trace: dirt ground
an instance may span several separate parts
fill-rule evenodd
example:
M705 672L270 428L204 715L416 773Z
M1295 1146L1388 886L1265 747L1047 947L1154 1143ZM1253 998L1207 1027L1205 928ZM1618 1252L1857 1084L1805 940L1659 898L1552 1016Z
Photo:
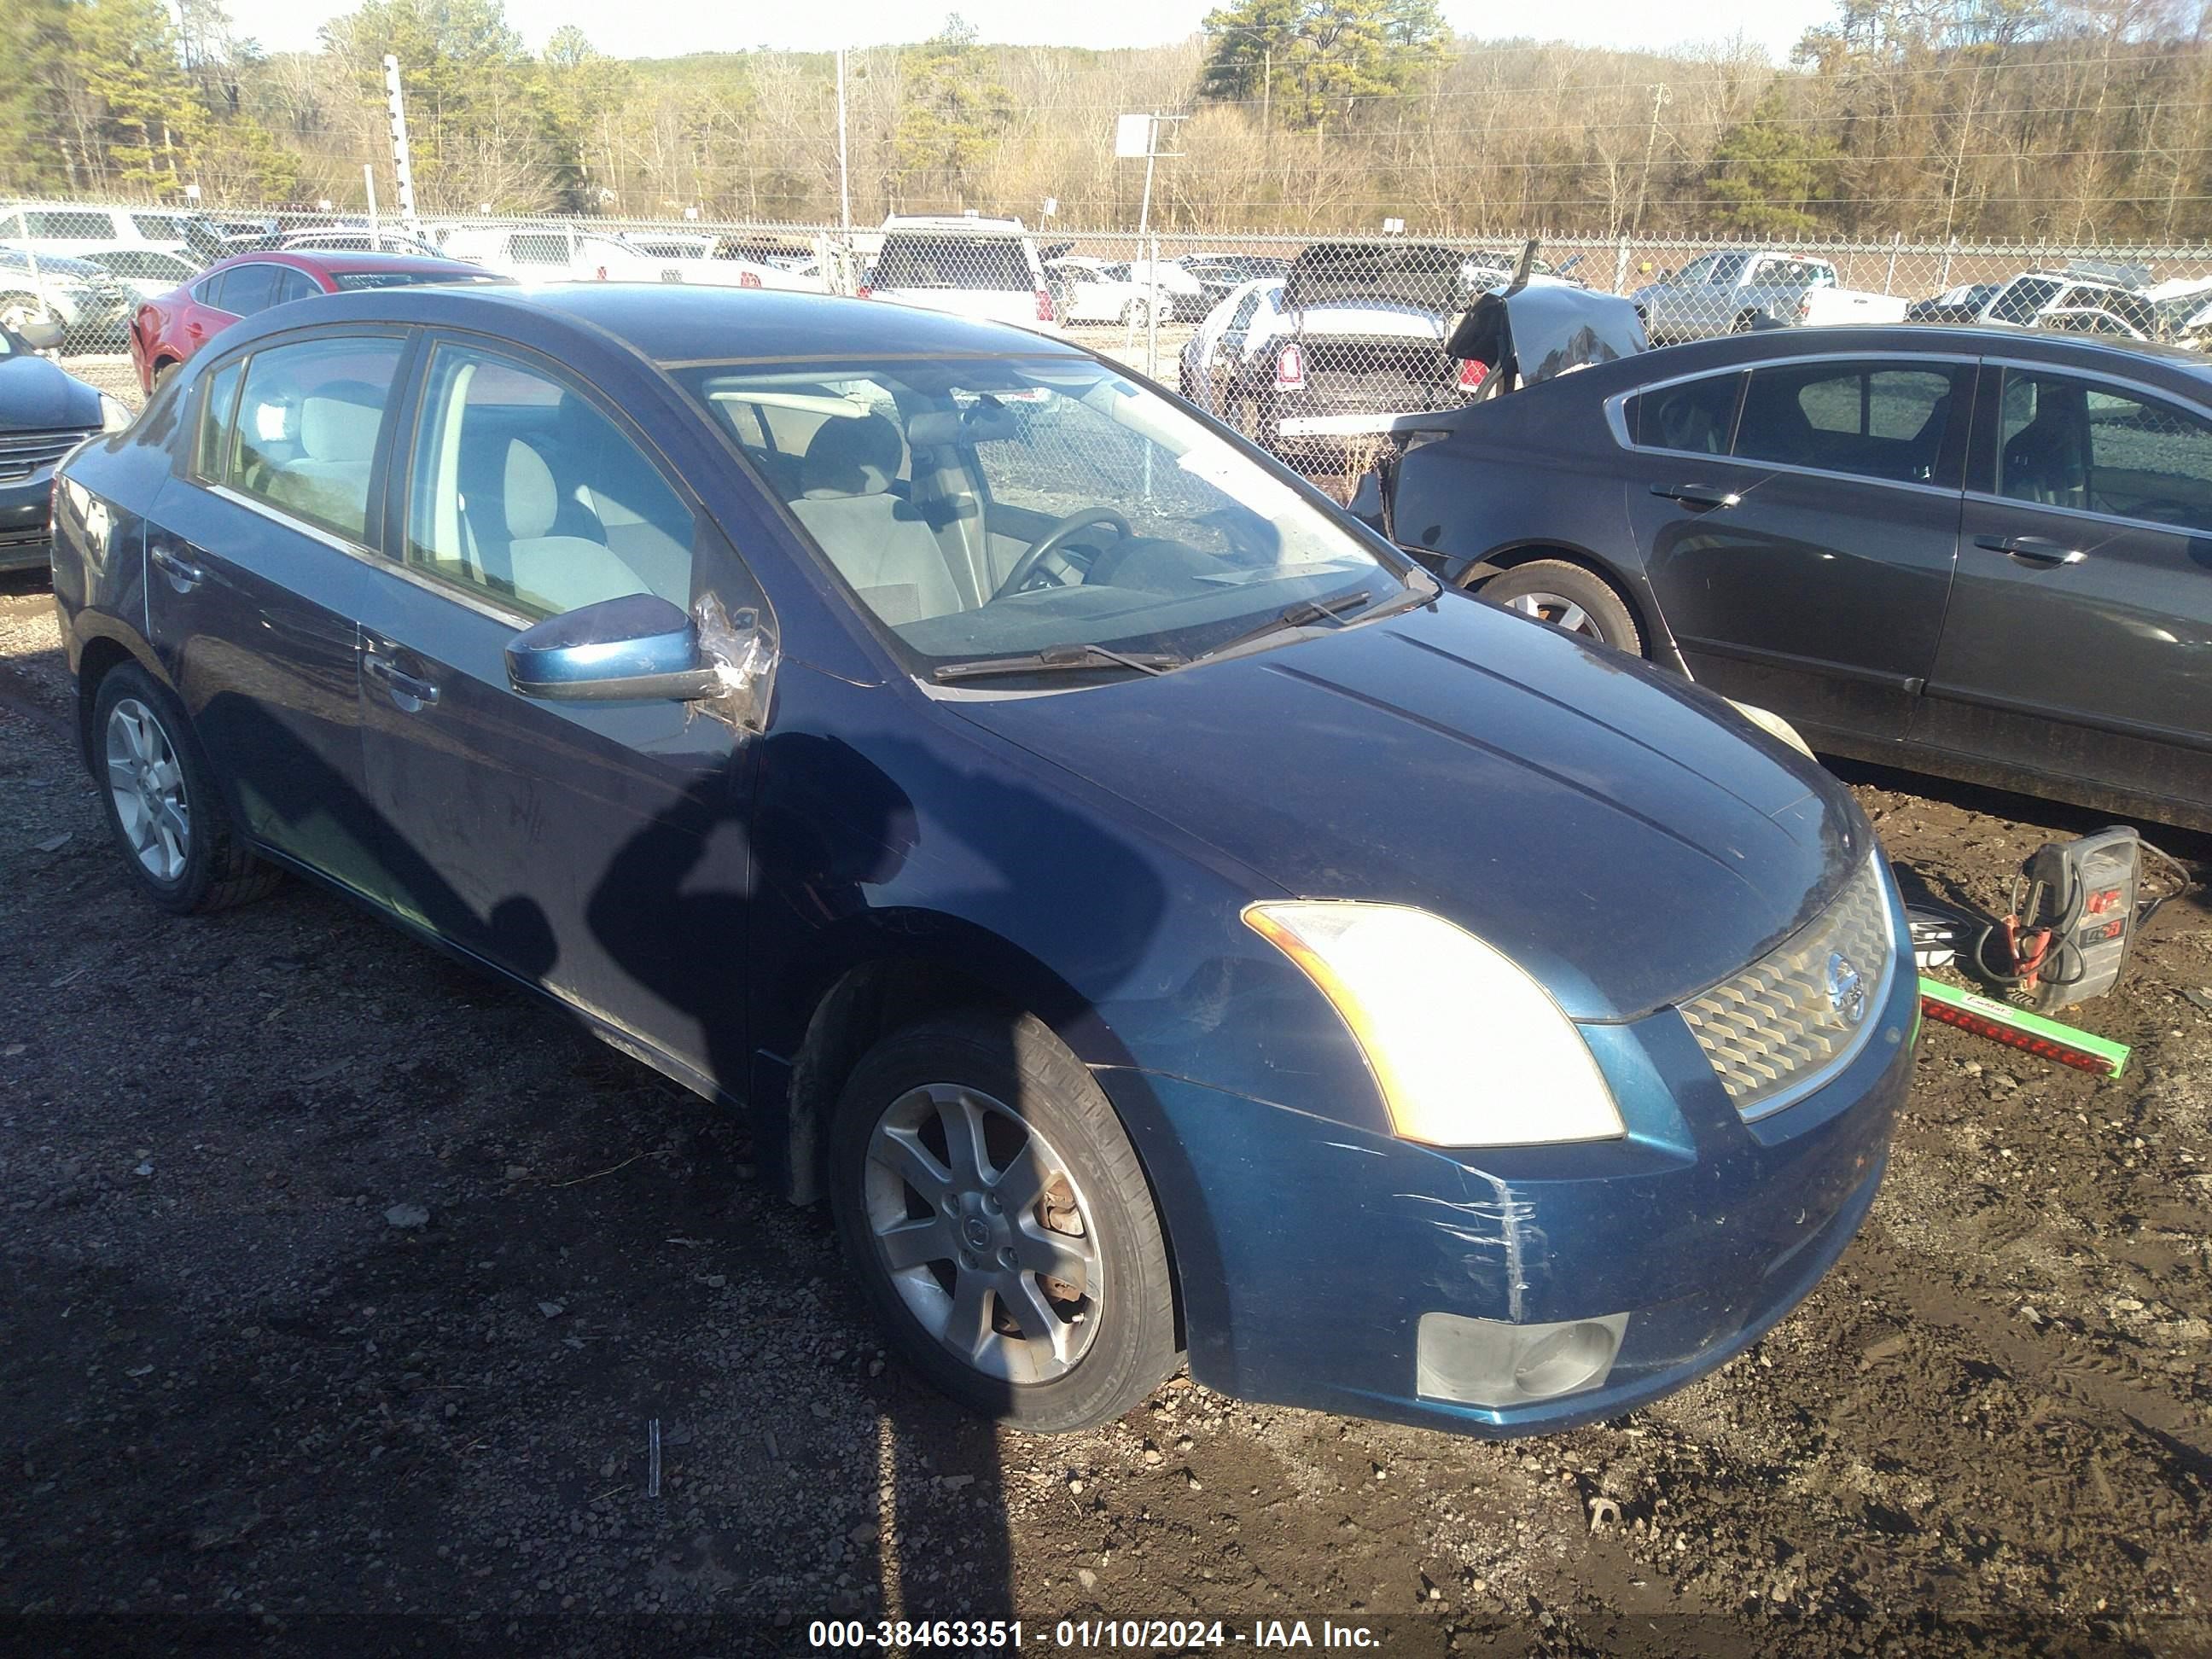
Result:
M1931 1027L1885 1190L1862 1237L1799 1312L1715 1377L1629 1419L1545 1440L1490 1443L1238 1403L1174 1379L1123 1422L1073 1439L1022 1439L962 1419L884 1355L819 1212L795 1211L755 1185L732 1123L527 1002L304 884L218 917L166 920L129 890L70 742L70 696L44 580L0 581L0 1651L240 1651L259 1641L301 1651L736 1652L804 1646L824 1616L1021 1618L1026 1648L1105 1645L1061 1619L1219 1617L1225 1646L1255 1646L1268 1620L1350 1622L1398 1653L2194 1653L2212 1651L2212 908L2191 896L2153 920L2120 992L2082 1011L2083 1023L2136 1047L2125 1078L2106 1083ZM2033 846L2097 822L2064 809L1891 775L1850 775L1893 854L1938 887L1988 906ZM2202 869L2212 842L2160 831L2156 839Z

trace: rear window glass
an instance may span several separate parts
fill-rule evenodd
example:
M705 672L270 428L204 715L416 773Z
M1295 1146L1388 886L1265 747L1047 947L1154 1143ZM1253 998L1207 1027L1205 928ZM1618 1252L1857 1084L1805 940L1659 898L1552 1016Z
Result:
M112 240L116 230L110 215L100 211L27 210L27 234L32 238L54 240Z
M1640 447L1717 455L1728 453L1742 375L1732 373L1644 392L1635 402L1632 428Z
M894 236L887 238L874 273L874 285L886 289L944 289L1030 292L1035 285L1024 248L1018 241L1003 237Z
M1951 374L1946 370L1899 365L1818 363L1755 370L1746 397L1735 447L1737 457L1883 479L1924 482L1933 477L1949 408Z
M227 474L231 486L299 518L359 542L365 534L377 438L402 351L398 342L388 339L335 337L270 348L251 357L234 424L235 439Z

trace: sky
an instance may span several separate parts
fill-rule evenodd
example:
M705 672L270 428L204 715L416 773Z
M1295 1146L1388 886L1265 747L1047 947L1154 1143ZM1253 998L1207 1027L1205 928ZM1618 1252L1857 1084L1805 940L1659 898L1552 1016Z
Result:
M1039 5L1033 0L812 0L806 4L757 8L727 0L648 0L645 5L617 8L602 0L507 0L507 15L534 51L562 24L578 24L600 51L620 57L673 56L685 52L771 47L806 50L913 40L932 33L947 11L958 10L990 42L1115 47L1165 44L1196 32L1212 0L1095 0L1078 5ZM1653 48L1742 34L1781 62L1808 25L1833 15L1833 0L1723 0L1694 9L1694 21L1680 9L1638 0L1547 0L1537 15L1491 0L1443 0L1446 19L1462 33L1488 39L1526 33L1588 45ZM352 9L358 0L228 0L235 32L273 52L313 48L320 23Z

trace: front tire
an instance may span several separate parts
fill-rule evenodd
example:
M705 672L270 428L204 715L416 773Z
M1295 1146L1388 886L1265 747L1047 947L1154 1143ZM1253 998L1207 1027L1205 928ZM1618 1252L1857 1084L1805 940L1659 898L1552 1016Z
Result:
M934 1020L885 1037L857 1065L839 1099L828 1141L829 1186L841 1240L883 1325L906 1360L941 1391L975 1413L1030 1432L1071 1432L1125 1415L1177 1364L1172 1285L1161 1229L1138 1158L1109 1103L1083 1066L1035 1018L972 1013Z
M1540 621L1633 655L1643 654L1641 633L1624 597L1608 583L1583 567L1562 560L1537 560L1517 567L1488 581L1479 590L1482 597Z
M122 664L100 680L94 706L89 751L109 830L134 884L157 906L177 915L210 912L250 901L270 891L282 878L255 858L234 825L179 705L137 664Z

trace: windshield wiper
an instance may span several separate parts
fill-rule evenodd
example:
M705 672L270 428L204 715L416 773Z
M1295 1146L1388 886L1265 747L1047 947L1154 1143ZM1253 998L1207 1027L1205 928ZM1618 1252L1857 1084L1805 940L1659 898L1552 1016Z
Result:
M1194 662L1217 658L1282 633L1296 631L1325 621L1342 624L1346 619L1344 613L1364 609L1374 602L1374 597L1364 587L1331 596L1303 600L1276 614L1267 621L1199 654Z
M941 684L969 678L1083 671L1110 666L1123 666L1152 676L1185 665L1186 658L1161 653L1126 653L1095 643L1053 646L1035 653L960 661L943 665L933 670L933 678Z

